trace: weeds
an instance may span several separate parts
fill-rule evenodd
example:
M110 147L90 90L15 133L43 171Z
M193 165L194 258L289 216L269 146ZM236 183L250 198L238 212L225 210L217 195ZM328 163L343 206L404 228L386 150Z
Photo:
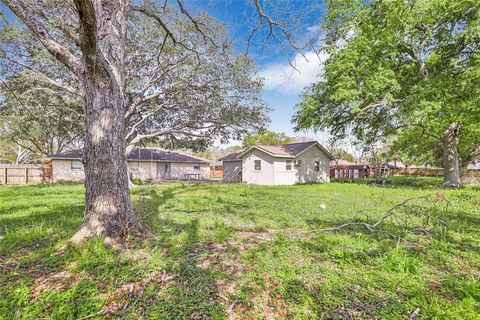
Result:
M100 239L91 239L79 248L69 248L60 255L57 251L81 225L84 202L83 187L75 184L0 188L0 318L15 319L49 318L53 319L110 318L214 319L299 318L367 319L371 318L406 319L415 314L416 319L444 318L476 319L480 309L480 241L478 237L480 221L480 193L474 188L442 191L451 204L445 202L426 205L424 201L407 201L405 206L397 207L395 217L382 218L390 209L409 198L426 197L434 192L434 185L384 187L361 184L333 183L278 187L212 184L202 185L163 184L139 186L131 191L136 213L155 235L140 242L132 242L122 255L105 246ZM313 232L352 221L368 223L382 229L421 245L409 247L385 237L372 236L367 232ZM410 216L406 223L401 219L404 214ZM428 215L428 225L422 224Z

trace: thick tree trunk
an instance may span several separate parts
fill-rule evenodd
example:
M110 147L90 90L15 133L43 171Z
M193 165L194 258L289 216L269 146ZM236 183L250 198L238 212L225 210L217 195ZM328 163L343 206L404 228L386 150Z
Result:
M446 187L456 188L461 186L459 159L458 147L459 143L459 139L460 123L454 123L445 130L444 153L444 171L443 186Z
M80 231L72 237L72 242L79 242L86 238L98 235L113 239L118 239L124 236L131 226L136 225L129 193L129 183L125 153L125 130L124 119L125 109L123 96L124 80L124 60L126 17L127 3L121 0L100 1L92 0L76 0L75 4L79 13L81 46L85 73L83 79L85 91L85 135L84 156L86 199L83 223Z

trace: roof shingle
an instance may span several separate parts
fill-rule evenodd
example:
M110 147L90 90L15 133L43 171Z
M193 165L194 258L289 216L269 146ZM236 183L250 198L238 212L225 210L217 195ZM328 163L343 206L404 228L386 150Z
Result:
M310 141L306 142L293 143L280 145L256 145L252 147L254 147L276 156L281 157L295 157L309 147L313 145L319 143L316 141ZM241 150L229 154L218 160L225 161L240 160L239 156L247 150ZM328 152L325 149L324 151L330 156Z

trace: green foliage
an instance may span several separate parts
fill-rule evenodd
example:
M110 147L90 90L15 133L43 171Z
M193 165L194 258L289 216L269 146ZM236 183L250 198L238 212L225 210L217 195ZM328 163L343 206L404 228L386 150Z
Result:
M5 98L0 104L0 134L2 138L32 151L39 155L44 156L63 151L79 142L83 134L83 102L77 97L66 96L54 91L52 86L42 85L27 72L20 72L4 81L10 90L6 90L5 86L0 88L0 96Z
M125 252L118 253L105 246L101 239L91 239L79 248L69 248L59 255L59 249L81 224L84 201L83 186L76 184L45 185L22 187L0 186L0 259L2 267L0 298L0 318L15 319L49 318L53 319L106 318L136 319L140 316L158 319L201 318L224 319L232 302L237 301L231 311L234 317L262 318L268 315L279 318L341 318L351 313L364 318L406 318L417 308L421 309L419 318L475 319L479 309L480 291L478 275L480 256L477 239L480 199L478 188L444 191L451 204L446 211L442 211L449 225L448 235L431 237L412 232L409 240L420 240L421 247L408 248L384 236L367 235L361 229L335 233L314 231L351 221L352 217L377 219L393 206L407 198L436 192L435 179L402 177L391 187L381 187L363 184L317 184L277 187L247 186L239 184L217 184L201 185L177 183L139 186L131 191L136 214L155 231L156 235L141 242L129 244ZM386 226L390 232L400 232L393 221ZM101 310L111 310L109 314L97 315Z
M338 160L342 159L353 163L356 161L355 157L350 153L344 149L339 147L335 147L329 150L330 154L334 157L334 159Z
M191 20L176 7L163 8L156 2L145 4L150 10L160 12L170 29L174 30L173 41L155 19L134 11L128 15L125 49L125 80L124 97L126 136L127 145L154 143L165 147L203 150L214 141L220 140L239 139L247 133L263 129L268 122L267 108L260 95L263 84L251 59L243 54L237 54L228 40L225 26L204 12L194 19L202 26L201 32L193 25ZM78 76L72 74L48 52L28 28L14 19L13 13L8 19L0 15L0 67L6 85L0 83L0 113L1 135L18 143L28 142L41 154L48 154L60 151L73 140L83 137L83 89ZM68 31L53 18L70 9L63 4L38 3L36 10L43 13L40 19L56 41L69 47L74 55L81 56L78 45L78 28L76 21L68 26Z
M257 144L270 145L286 144L292 142L293 138L287 136L282 132L278 133L271 131L263 130L255 134L250 134L245 136L243 140L243 147L245 148L250 147Z
M304 93L294 118L297 128L329 129L334 136L341 137L350 129L360 138L373 142L380 136L396 135L403 141L408 140L411 146L408 151L418 157L424 156L424 148L432 145L433 138L437 149L454 148L458 146L444 147L449 143L446 132L453 123L458 127L460 158L465 162L471 160L478 152L480 144L479 126L480 122L480 87L473 84L480 83L480 3L475 0L443 0L401 1L380 0L376 1L328 1L328 9L323 25L327 30L327 49L329 56L325 66L324 80L315 84Z

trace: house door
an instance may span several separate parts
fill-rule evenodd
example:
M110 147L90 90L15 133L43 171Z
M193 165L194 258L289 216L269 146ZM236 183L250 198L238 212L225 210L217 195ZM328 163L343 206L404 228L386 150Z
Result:
M170 163L157 163L157 178L160 180L166 180L170 179L171 173L171 167Z

